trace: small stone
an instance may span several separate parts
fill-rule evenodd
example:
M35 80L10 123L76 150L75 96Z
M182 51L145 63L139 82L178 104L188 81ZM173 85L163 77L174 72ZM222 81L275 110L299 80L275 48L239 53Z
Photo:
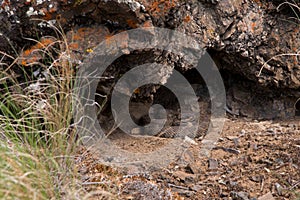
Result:
M281 166L282 165L284 165L284 161L280 158L277 158L275 161L277 164Z
M237 195L237 197L241 199L242 200L249 200L249 194L246 192L238 192Z
M282 195L282 192L283 188L279 183L275 183L275 187L278 194L278 195Z
M249 145L250 149L255 151L258 150L258 147L256 143L251 143L253 142L249 143Z
M299 169L299 166L295 164L292 164L292 165L295 169Z
M229 195L230 194L226 192L222 192L220 196L223 197L228 197Z
M195 182L196 178L196 176L192 174L189 174L185 172L181 171L177 171L173 173L173 176L178 179L182 181L187 183L191 183Z
M232 159L231 161L230 159L229 165L232 166L237 166L239 164L239 160L237 159Z
M191 189L196 192L198 192L204 189L204 186L200 185L194 185Z
M229 140L233 140L239 137L235 136L227 136L225 137Z
M243 51L245 52L241 53L241 56L246 57L247 57L249 56L249 52L248 51Z
M195 194L194 191L192 191L176 188L172 188L172 191L178 193L179 195L189 197L187 198L191 197Z
M235 191L231 192L231 194L230 194L233 199L238 200L249 200L249 194L245 192L233 192Z
M191 138L187 136L185 136L184 141L185 142L195 145L197 145L197 142L194 142L196 141Z
M189 163L186 168L186 170L187 170L194 174L198 174L202 173L201 169L200 166L201 168L200 164L194 163Z
M258 198L258 200L275 200L271 193L271 192L268 193Z
M239 138L234 138L233 140L235 147L239 147L240 146L239 143Z
M225 185L226 185L226 182L223 180L219 180L218 183Z
M251 176L250 179L251 181L256 182L261 182L263 178L262 176Z
M239 184L235 181L229 181L229 183L230 187L234 187L238 185Z
M142 133L142 132L141 128L134 128L131 130L131 134L134 135L141 135Z
M223 147L222 149L226 152L234 154L240 154L240 151L232 148L227 148Z
M268 128L266 131L266 132L271 133L275 133L274 128Z
M240 135L243 136L247 133L246 132L243 128L240 132Z
M218 169L218 161L215 159L209 159L209 168L210 170L214 170Z
M263 159L259 160L259 163L266 164L268 166L272 166L273 164L273 162L271 160L267 159Z
M225 137L229 140L232 140L234 143L236 148L237 147L239 146L239 138L236 136L227 136Z
M271 170L265 167L264 166L264 170L269 173L271 172Z

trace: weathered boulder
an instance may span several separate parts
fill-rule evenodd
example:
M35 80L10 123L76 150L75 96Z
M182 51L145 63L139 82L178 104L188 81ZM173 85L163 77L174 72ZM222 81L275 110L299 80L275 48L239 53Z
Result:
M300 55L300 37L299 26L300 2L296 1L238 0L204 0L187 2L179 0L107 0L45 1L41 0L37 1L25 0L16 1L2 0L0 11L0 51L2 55L2 63L8 63L13 61L8 55L25 57L20 64L27 64L25 50L37 44L27 38L39 39L50 35L58 37L62 37L66 34L72 50L77 56L77 63L83 60L83 55L88 53L98 43L116 33L135 28L153 26L169 28L183 32L196 38L211 55L224 75L225 82L229 92L228 106L239 114L244 116L268 118L292 116L295 112L295 103L300 96ZM150 57L146 52L127 52L128 56L113 64L113 70L106 72L113 74L121 74L135 65L144 61L157 61L162 62L166 59L172 65L184 73L192 67L173 55L153 50ZM109 89L116 80L111 80L105 83L100 84L100 92L109 93ZM77 39L70 35L83 27L90 28L85 34L81 34ZM253 97L250 99L239 99L240 94ZM127 67L120 69L122 61L128 62ZM146 93L149 97L154 87L150 87ZM101 34L93 29L98 29L101 25ZM53 26L60 28L53 32ZM78 44L73 40L82 40ZM233 85L242 82L238 87ZM89 38L83 40L79 38Z

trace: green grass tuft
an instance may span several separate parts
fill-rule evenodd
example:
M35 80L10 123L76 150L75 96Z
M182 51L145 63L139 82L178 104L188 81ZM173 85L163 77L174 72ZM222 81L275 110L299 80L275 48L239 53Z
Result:
M61 35L62 39L56 42L38 50L47 58L29 67L33 72L34 67L40 69L46 74L42 77L34 77L31 72L26 71L24 66L18 66L24 73L17 76L11 68L16 66L18 56L10 65L6 63L0 63L0 66L5 66L5 70L0 73L0 170L0 199L78 199L82 192L78 185L77 174L74 163L75 150L77 145L75 139L74 133L70 127L72 115L72 99L73 66L68 56L60 56L70 54L63 32L54 27L55 30ZM3 57L8 55L2 54ZM55 62L55 66L51 65Z

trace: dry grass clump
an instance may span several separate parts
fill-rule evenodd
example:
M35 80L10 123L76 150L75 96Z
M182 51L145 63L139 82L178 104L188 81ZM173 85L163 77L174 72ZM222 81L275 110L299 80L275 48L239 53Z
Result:
M71 54L63 31L59 28L53 27L58 36L57 38L51 37L42 38L40 41L36 41L36 45L22 52L22 56L13 56L2 53L0 65L3 69L0 73L0 165L0 199L83 199L79 197L87 194L81 188L74 162L75 150L77 146L75 136L74 126L71 129L72 113L72 92L74 81L74 66L71 59ZM1 61L8 57L14 61L8 64ZM15 70L17 67L24 72L16 75ZM24 59L25 56L31 59Z

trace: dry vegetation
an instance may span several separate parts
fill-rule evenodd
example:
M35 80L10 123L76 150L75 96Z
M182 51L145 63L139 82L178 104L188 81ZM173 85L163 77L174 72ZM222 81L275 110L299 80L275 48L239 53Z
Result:
M74 71L74 67L70 59L70 52L63 32L58 28L53 27L57 34L62 39L58 39L51 37L43 38L34 45L31 49L25 50L21 56L16 56L10 66L5 66L6 70L1 72L0 132L0 199L82 199L81 196L85 194L79 186L79 183L74 163L75 150L77 145L75 141L74 132L70 127L72 115L72 88ZM22 76L17 76L12 69L16 69L16 63L20 63L17 67L23 71ZM24 56L29 57L25 61ZM3 57L8 56L3 53Z

